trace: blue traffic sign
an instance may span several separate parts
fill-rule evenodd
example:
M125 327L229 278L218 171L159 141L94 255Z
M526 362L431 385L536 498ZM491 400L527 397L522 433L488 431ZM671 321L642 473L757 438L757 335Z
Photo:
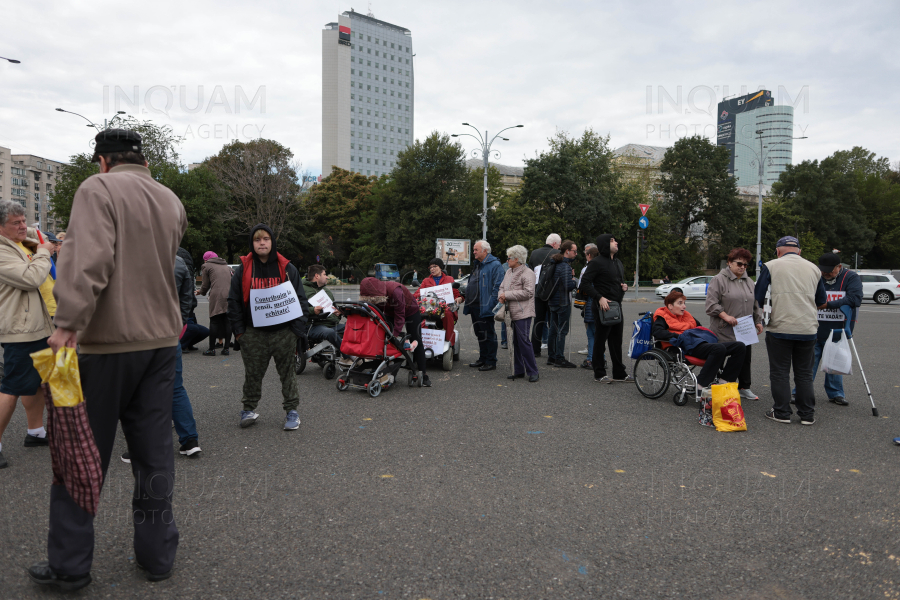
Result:
M642 216L639 220L639 225L642 229L646 229L647 228L649 224L649 220L646 216Z

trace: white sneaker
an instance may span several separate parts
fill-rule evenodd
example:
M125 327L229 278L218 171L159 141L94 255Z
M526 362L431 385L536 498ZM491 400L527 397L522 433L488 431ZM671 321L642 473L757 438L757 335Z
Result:
M706 399L708 398L711 399L712 395L711 387L706 387L701 389L701 392L700 397Z
M748 388L739 389L740 397L743 400L759 400L758 395Z
M589 354L589 350L586 348L583 350L578 351L578 354L583 355L587 355Z
M548 349L548 344L542 344L541 347L542 351L544 349Z

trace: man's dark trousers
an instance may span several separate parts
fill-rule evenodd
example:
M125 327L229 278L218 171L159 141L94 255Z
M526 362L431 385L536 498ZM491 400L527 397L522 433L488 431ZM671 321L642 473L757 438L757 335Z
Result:
M794 340L775 337L768 331L765 338L769 361L771 390L773 398L773 408L775 416L779 418L789 418L792 413L790 404L791 396L790 372L793 365L796 388L795 398L797 413L803 420L813 420L815 410L815 400L813 384L813 374L814 352L816 340Z
M79 360L82 386L89 420L99 452L105 479L116 438L117 425L120 421L127 441L135 483L132 505L135 560L151 574L164 574L173 568L179 537L172 510L172 495L174 484L174 456L171 425L177 351L174 347L114 354L81 354ZM57 574L80 575L91 571L94 543L94 518L75 504L63 485L52 485L48 542L49 565Z
M548 339L549 327L548 319L549 315L549 303L541 300L535 297L534 301L535 309L535 314L534 323L532 331L531 340L535 356L541 356L541 347L545 340Z
M487 317L477 318L472 314L473 329L479 344L479 361L483 362L487 365L496 365L497 361L497 350L498 348L497 337L494 324L494 316L490 315Z
M599 317L595 320L595 329L593 357L602 356L608 340L610 362L612 366L612 379L622 380L628 375L622 359L622 346L624 327L624 321L612 326L601 325ZM600 378L607 375L605 361L593 361L595 378ZM594 304L594 308L599 310L598 305Z

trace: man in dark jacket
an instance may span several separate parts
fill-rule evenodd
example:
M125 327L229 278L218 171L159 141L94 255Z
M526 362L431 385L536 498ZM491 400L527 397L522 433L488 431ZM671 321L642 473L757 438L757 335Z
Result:
M633 381L633 377L628 375L622 359L622 349L624 321L605 327L601 322L601 312L609 311L609 302L621 302L628 287L624 280L624 267L621 261L614 257L618 250L618 243L612 235L604 234L596 237L596 244L600 254L590 261L582 277L580 290L591 299L595 321L594 356L602 356L608 340L609 354L613 372L612 380L607 375L605 362L594 360L594 371L595 381L606 383Z
M551 265L554 270L552 282L553 291L548 303L549 310L550 332L548 346L548 352L549 356L547 365L563 368L574 368L578 366L565 358L565 343L569 328L572 307L571 292L577 286L571 264L577 254L577 246L572 240L565 240L560 245L560 252L551 256Z
M814 358L813 380L819 369L819 363L826 343L832 335L838 340L842 334L838 330L844 329L845 321L844 315L840 311L840 307L849 306L852 311L849 326L852 334L858 315L858 309L863 299L863 288L859 274L842 267L839 256L834 253L825 253L818 261L819 268L822 273L822 281L829 299L826 303L820 306L817 339L814 351ZM830 402L846 407L849 403L845 398L841 374L824 374L824 387Z
M547 348L549 338L548 311L549 307L547 302L540 300L535 294L535 316L532 331L532 346L535 352L535 357L541 357L541 348ZM539 269L560 246L561 240L560 236L554 232L547 236L545 246L532 251L528 266L535 272L536 282L539 281Z
M495 370L497 359L497 339L495 330L493 309L498 303L499 288L504 276L502 265L498 259L492 255L489 243L484 240L478 240L473 247L474 267L467 284L464 314L471 314L474 332L479 343L479 357L477 361L468 365L483 371Z
M310 345L316 344L323 340L327 340L338 350L340 349L344 325L340 323L342 315L338 312L325 313L319 305L312 309L310 320L312 324L308 333ZM322 265L314 264L309 267L307 275L302 281L307 300L323 290L333 303L334 296L331 290L327 288L327 280L326 269Z
M181 444L180 454L187 456L195 456L201 451L199 446L197 429L189 397L183 384L183 373L182 350L180 344L177 349L176 359L175 382L173 396L172 419ZM180 256L176 256L175 263L175 279L176 289L178 293L183 326L189 327L188 322L191 312L196 305L195 290L195 284L184 261ZM130 454L127 461L123 455L123 460L130 463Z
M298 412L299 394L293 368L297 338L304 335L310 308L302 286L300 273L288 260L277 252L273 232L267 225L258 224L250 232L250 253L243 257L232 278L228 301L228 314L236 340L240 340L245 371L240 427L247 427L254 424L259 415L255 411L261 396L262 384L270 359L274 358L276 368L282 383L283 407L286 413L284 430L296 430L300 424ZM258 325L251 312L250 300L251 290L273 288L289 281L302 310L301 317L272 325ZM257 314L257 320L265 315Z
M191 286L191 303L188 309L188 313L187 328L181 338L180 343L183 352L191 352L198 349L194 346L205 339L209 336L209 329L198 324L194 312L198 302L194 296L195 280L195 275L192 258L190 254L185 248L179 247L177 254L177 258L181 260L181 267L176 260L176 277L180 270L184 279L189 281Z

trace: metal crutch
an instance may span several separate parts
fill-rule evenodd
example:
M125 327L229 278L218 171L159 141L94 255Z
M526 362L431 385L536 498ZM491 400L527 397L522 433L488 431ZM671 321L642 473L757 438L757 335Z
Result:
M875 406L874 402L857 350L851 333L849 329L849 325L852 313L850 307L845 305L840 307L841 312L846 316L846 324L844 329L844 333L847 337L856 360L869 398L872 405L872 413L875 418L879 416L878 410Z

